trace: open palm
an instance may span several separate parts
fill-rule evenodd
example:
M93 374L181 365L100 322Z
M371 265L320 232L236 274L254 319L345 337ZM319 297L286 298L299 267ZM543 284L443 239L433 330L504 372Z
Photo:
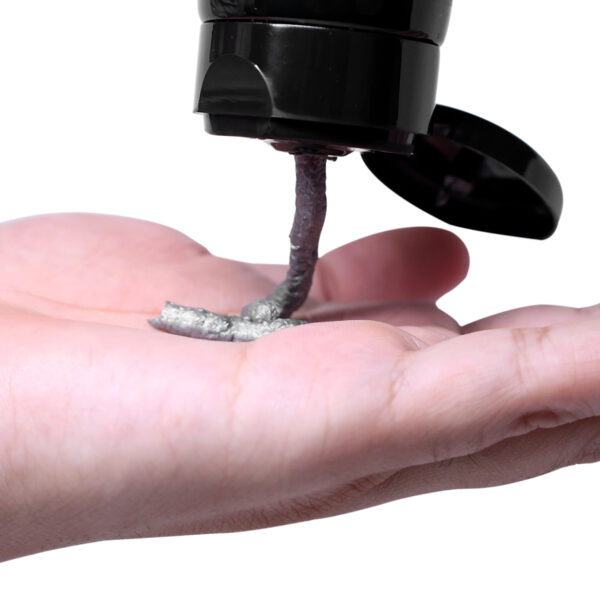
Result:
M312 324L274 334L248 345L199 341L157 332L146 322L159 314L166 300L233 315L252 300L267 296L284 275L285 267L255 266L216 258L183 234L152 223L97 215L53 215L0 224L0 531L0 559L57 547L104 539L252 529L338 514L409 496L443 489L497 485L535 476L570 464L600 460L600 310L541 307L517 310L464 327L436 308L436 301L466 277L469 255L457 237L439 230L417 229L388 232L341 248L320 260L311 298L300 314Z

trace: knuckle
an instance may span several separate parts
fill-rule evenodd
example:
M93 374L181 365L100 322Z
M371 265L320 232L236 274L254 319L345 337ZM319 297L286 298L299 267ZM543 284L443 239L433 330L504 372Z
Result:
M536 411L526 413L517 417L511 424L510 429L511 435L516 436L527 434L537 430L550 429L554 429L577 421L578 417L572 412L567 410L545 409L541 409Z

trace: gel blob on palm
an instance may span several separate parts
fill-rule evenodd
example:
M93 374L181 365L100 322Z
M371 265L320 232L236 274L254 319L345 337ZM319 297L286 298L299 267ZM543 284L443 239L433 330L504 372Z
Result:
M236 318L168 303L160 318L150 322L159 329L181 335L222 341L250 341L272 332L305 323L291 318L306 300L318 257L318 243L326 212L325 162L359 151L373 175L401 197L449 224L492 233L539 239L549 238L556 230L562 210L563 196L559 180L545 161L523 141L491 122L453 108L435 105L441 48L449 26L452 0L198 0L202 24L195 110L205 115L206 131L214 135L260 139L296 157L297 186L296 195L297 212L293 231L289 276L267 299L254 302Z

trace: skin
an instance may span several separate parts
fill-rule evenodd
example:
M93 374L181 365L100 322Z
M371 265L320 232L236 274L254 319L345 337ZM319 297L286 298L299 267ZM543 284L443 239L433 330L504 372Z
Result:
M463 327L436 308L436 300L460 283L468 271L468 254L462 243L450 233L431 229L392 231L351 244L324 257L317 267L312 293L300 316L316 323L276 333L249 344L232 344L189 339L155 331L146 321L162 309L165 293L179 303L233 315L254 298L266 296L285 275L286 267L256 266L219 259L179 232L147 222L96 215L61 215L30 218L0 225L0 559L5 560L50 549L100 540L247 530L336 515L419 494L440 490L500 485L536 476L559 468L600 459L600 309L525 308Z

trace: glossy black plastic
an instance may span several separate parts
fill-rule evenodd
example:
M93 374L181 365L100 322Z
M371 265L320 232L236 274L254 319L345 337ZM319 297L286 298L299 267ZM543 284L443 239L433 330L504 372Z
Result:
M207 131L214 134L255 138L269 141L275 148L293 153L314 152L340 156L355 150L363 151L366 164L377 177L402 197L450 224L495 233L542 239L554 233L562 210L562 191L557 178L545 161L517 137L482 119L447 107L435 107L440 49L448 29L452 0L198 0L203 21L195 110L205 114Z
M298 149L329 147L334 154L358 148L409 153L413 134L426 133L435 104L439 66L439 48L433 40L441 42L447 28L451 4L450 0L400 0L377 2L332 1L292 2L282 0L235 2L202 0L200 13L210 21L203 25L195 110L207 114L207 130L222 135L238 135L270 140L292 150L295 141ZM356 27L361 18L365 27Z
M443 43L448 29L452 0L199 0L199 11L203 21L230 19L243 19L335 27L385 30L422 40L428 40L438 45Z
M549 166L533 149L518 138L496 125L467 113L443 106L437 106L432 119L430 135L416 137L414 154L410 157L379 153L365 153L362 158L374 175L400 196L429 213L450 224L486 232L538 239L549 238L556 229L562 212L563 196L559 180Z

